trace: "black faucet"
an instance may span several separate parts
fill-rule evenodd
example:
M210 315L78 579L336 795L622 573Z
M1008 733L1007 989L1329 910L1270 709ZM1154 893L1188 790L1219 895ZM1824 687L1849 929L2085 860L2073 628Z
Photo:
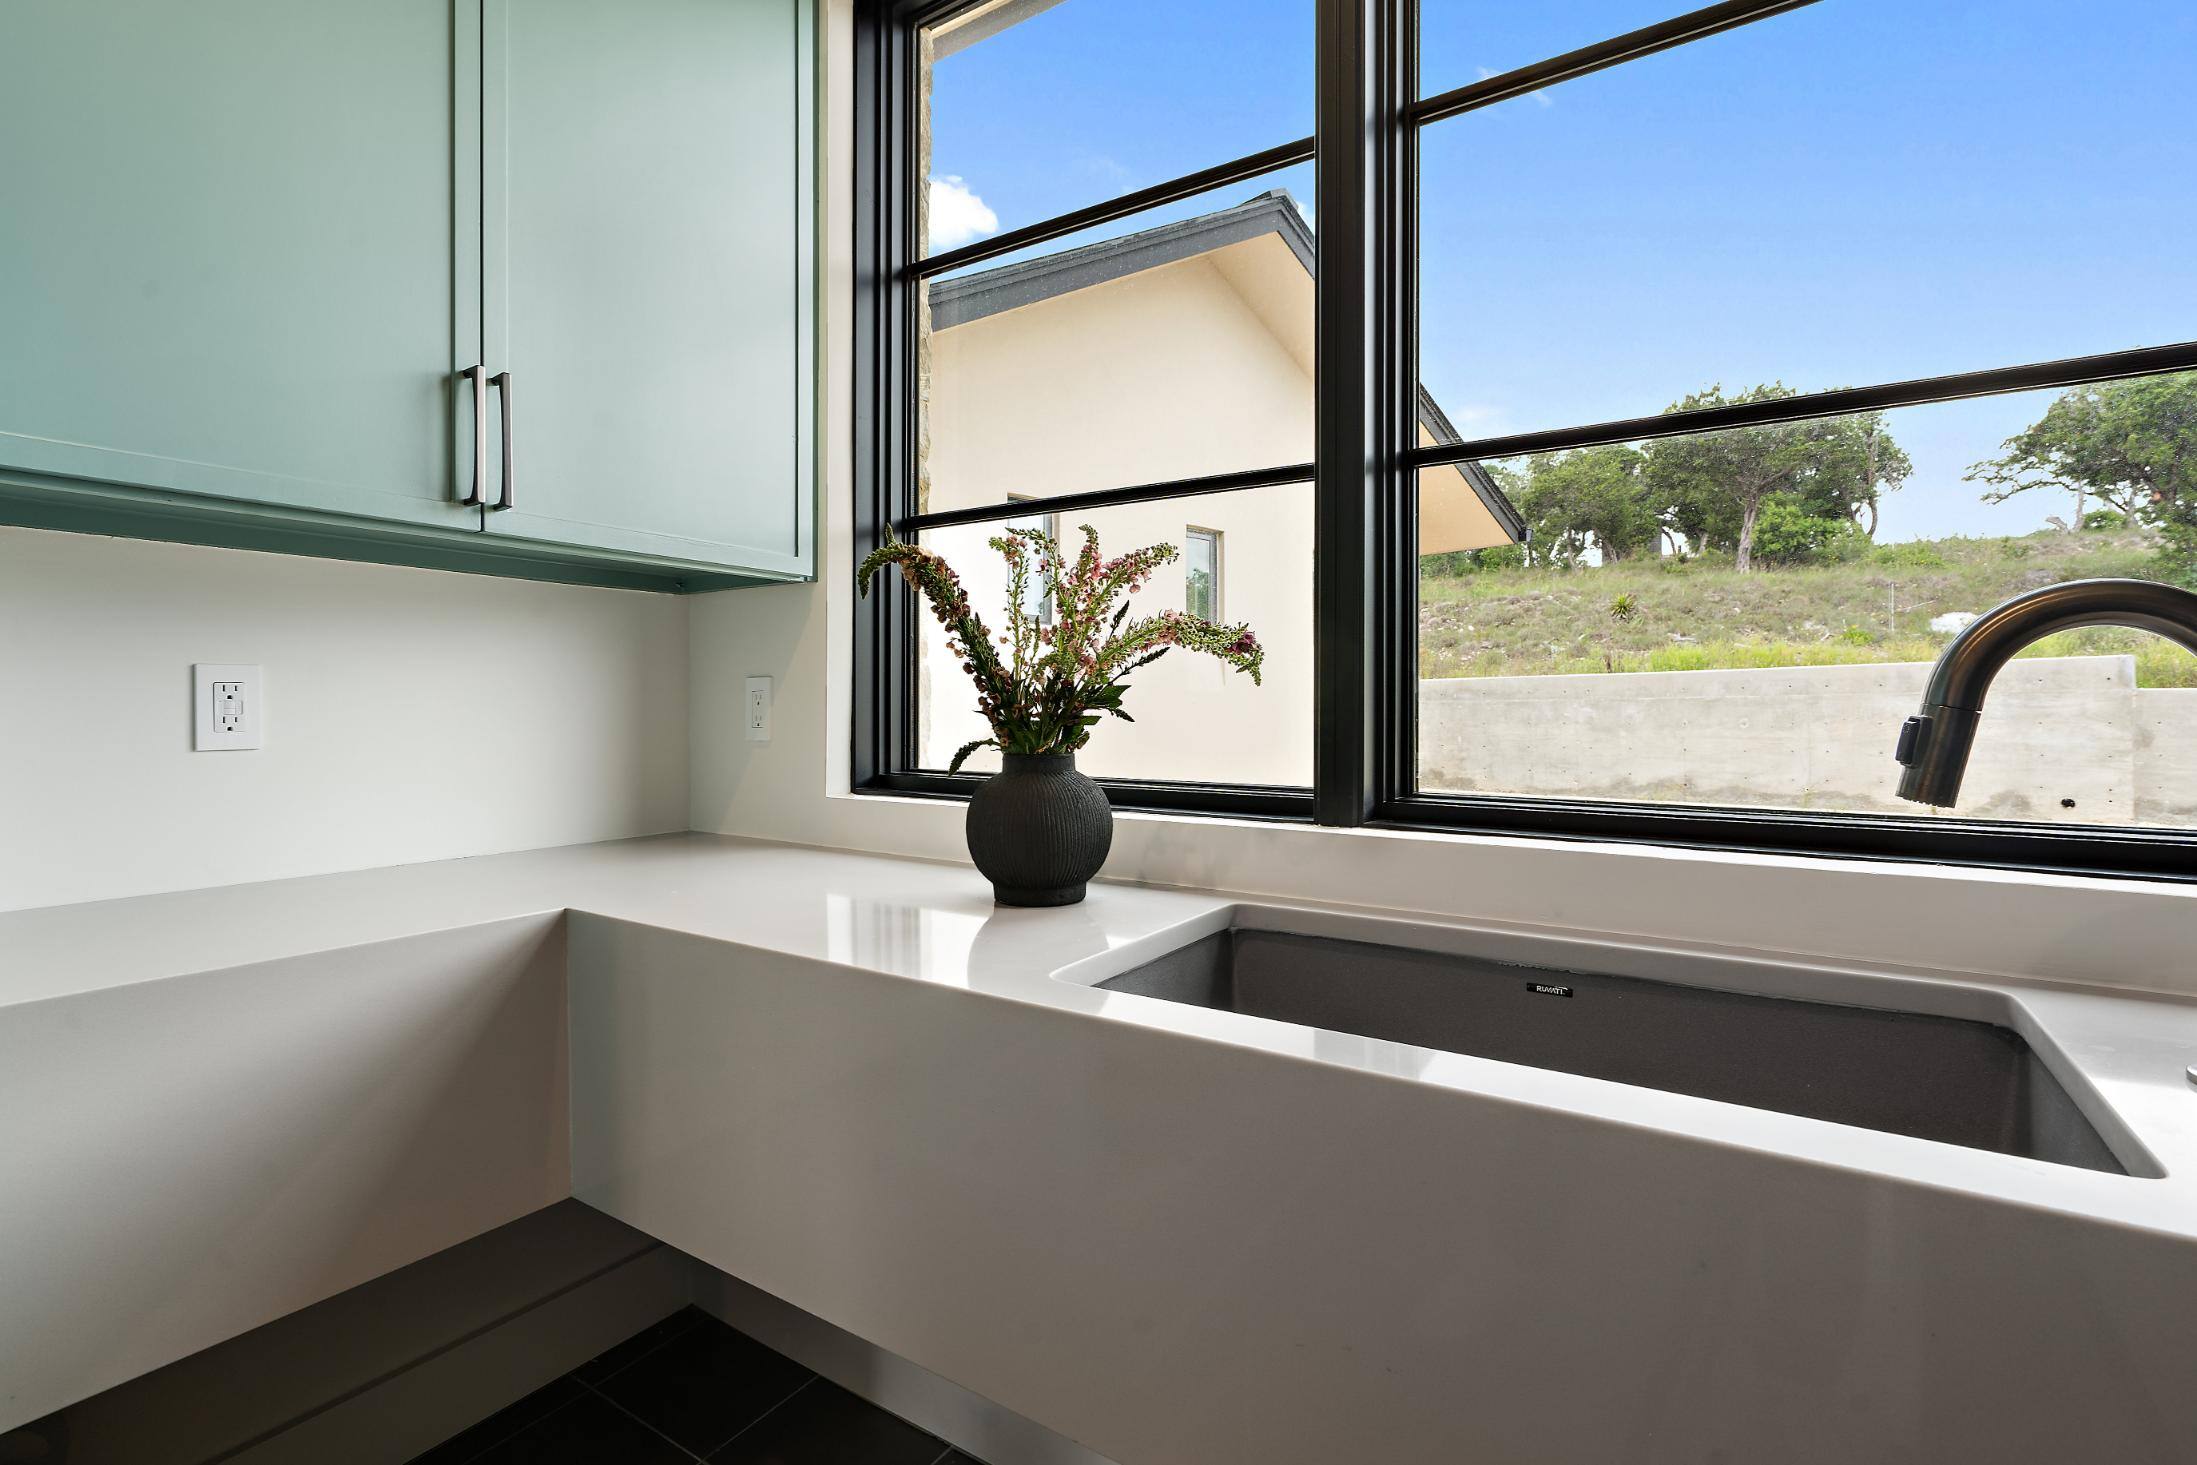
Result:
M1908 719L1900 731L1896 755L1904 770L1897 791L1902 799L1944 807L1955 805L1990 682L2018 650L2047 635L2078 626L2108 624L2154 631L2197 653L2197 594L2163 584L2131 579L2092 579L2050 586L2012 598L1971 623L1945 648L1934 667L1919 715Z

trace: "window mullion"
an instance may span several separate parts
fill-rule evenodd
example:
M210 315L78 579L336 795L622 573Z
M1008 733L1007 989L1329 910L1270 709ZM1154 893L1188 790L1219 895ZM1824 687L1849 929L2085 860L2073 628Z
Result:
M1383 517L1381 503L1395 470L1403 397L1398 369L1395 262L1397 209L1402 199L1400 120L1408 100L1405 0L1320 0L1318 14L1317 178L1320 215L1316 356L1315 809L1320 823L1362 825L1373 811L1377 792L1376 542Z
M915 215L912 192L915 70L912 29L896 20L889 0L863 0L854 33L853 243L857 278L854 293L854 553L856 561L890 537L892 524L907 513L912 460L912 323L905 263L914 253ZM850 771L853 786L865 787L902 766L913 744L914 704L913 648L917 609L912 592L896 580L857 602L854 654L855 694Z
M1385 141L1383 202L1375 279L1376 343L1387 383L1376 434L1386 456L1376 461L1373 538L1375 619L1372 640L1375 669L1372 803L1376 813L1416 792L1418 696L1418 494L1410 454L1417 449L1420 415L1418 323L1418 127L1409 114L1419 86L1418 24L1420 0L1377 0L1388 8L1390 90L1383 115L1389 119L1377 135Z

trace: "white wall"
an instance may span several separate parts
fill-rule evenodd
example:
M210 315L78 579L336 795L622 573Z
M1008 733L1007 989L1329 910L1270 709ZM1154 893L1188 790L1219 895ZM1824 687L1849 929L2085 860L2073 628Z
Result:
M1279 235L1270 234L936 331L931 340L928 440L924 466L933 510L996 502L1013 494L1037 497L1306 461L1311 457L1313 428L1311 367L1275 332L1274 312L1312 315L1312 283ZM1296 294L1274 301L1246 299L1221 266L1261 251L1279 256L1295 276Z
M687 766L686 611L677 598L288 556L0 527L0 825L0 909L13 909L654 833L685 827ZM265 668L266 746L257 752L192 752L189 671L194 662L253 662Z
M1178 650L1133 675L1126 707L1135 722L1105 719L1079 757L1078 768L1097 776L1308 786L1312 780L1313 698L1312 495L1309 483L1189 499L1060 514L1060 539L1069 554L1080 550L1085 523L1097 530L1107 556L1161 542L1184 548L1188 526L1216 530L1221 536L1221 620L1249 622L1268 654L1260 685L1213 658ZM926 767L944 768L956 747L990 734L976 707L973 683L946 649L944 631L927 615L922 618L919 661L920 755ZM987 542L1001 527L984 523L925 534L922 540L956 567L978 612L995 632L1003 630L1008 599L1004 563ZM1139 615L1186 607L1185 564L1180 558L1156 571L1131 604ZM987 750L968 761L970 771L995 771L999 756Z
M1271 234L942 330L932 336L926 471L932 510L949 508L1055 494L1302 461L1312 457L1311 280L1279 234ZM1249 622L1268 652L1262 686L1209 658L1176 651L1136 675L1127 709L1136 722L1104 721L1078 761L1092 775L1309 786L1312 772L1313 518L1309 484L1058 515L1060 540L1073 554L1088 523L1110 556L1159 542L1184 547L1189 525L1221 533L1221 620ZM956 748L990 733L941 627L923 617L918 676L922 763L943 768ZM1005 626L1006 571L987 542L1002 526L982 523L923 535L960 573L977 611L996 633ZM1183 561L1159 569L1133 603L1138 614L1186 608ZM1265 285L1248 295L1240 282L1264 262ZM996 770L997 755L985 751L967 765L974 771Z
M0 1431L143 1374L569 1196L566 938L562 914L525 916L380 943L11 1005L0 1023L0 1219L8 1263L0 1275Z

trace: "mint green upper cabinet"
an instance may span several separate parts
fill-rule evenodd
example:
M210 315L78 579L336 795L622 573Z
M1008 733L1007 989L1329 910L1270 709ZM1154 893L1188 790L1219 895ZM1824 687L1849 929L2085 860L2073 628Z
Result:
M814 0L0 0L0 521L656 589L694 589L809 576L814 555ZM477 479L492 503L508 477L512 507L468 504Z
M156 0L7 0L0 16L0 336L0 477L27 484L118 485L416 526L476 530L480 511L460 506L459 460L470 466L471 405L451 376L479 353L479 14L468 0Z
M813 7L797 0L486 0L486 327L491 369L510 373L512 507L487 514L488 536L797 577L813 569Z

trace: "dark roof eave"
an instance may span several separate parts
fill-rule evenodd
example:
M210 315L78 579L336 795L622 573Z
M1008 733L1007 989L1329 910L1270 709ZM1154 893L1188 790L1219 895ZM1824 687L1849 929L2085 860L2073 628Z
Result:
M1278 233L1310 274L1316 270L1313 235L1287 190L1271 190L1241 205L1075 248L929 284L932 329L942 330L1210 252L1271 233Z

